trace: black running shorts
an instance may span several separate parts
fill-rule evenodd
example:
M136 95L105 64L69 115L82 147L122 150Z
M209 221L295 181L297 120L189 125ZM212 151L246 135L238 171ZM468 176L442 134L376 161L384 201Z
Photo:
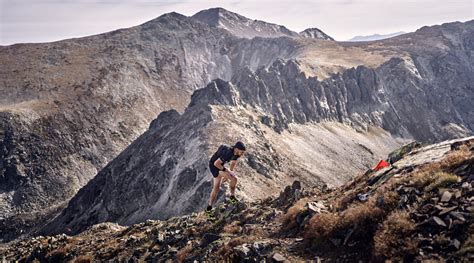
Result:
M212 176L216 178L217 176L218 178L219 171L217 167L215 167L215 165L211 163L209 163L209 167L210 171L212 174Z

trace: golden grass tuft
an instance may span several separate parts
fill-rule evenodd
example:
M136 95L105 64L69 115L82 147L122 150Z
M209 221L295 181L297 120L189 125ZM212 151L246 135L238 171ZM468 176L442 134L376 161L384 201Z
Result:
M243 236L234 238L230 240L221 247L220 247L216 253L222 257L222 258L226 258L230 256L232 254L234 246L235 247L241 245L245 243L250 243L256 240L258 238L257 237L249 235L245 236Z
M431 191L437 189L441 187L446 187L452 184L454 184L460 181L459 177L453 174L444 172L438 172L434 174L434 181L429 184L429 185L425 187L425 191Z
M436 189L441 187L445 187L460 181L459 177L451 173L443 172L439 163L434 164L425 166L422 170L414 172L409 179L413 185L419 189L423 189L428 192Z
M340 220L340 216L335 213L323 213L315 215L311 218L306 226L304 231L304 235L303 235L305 239L313 239L317 242L320 242L330 237L332 233L337 227Z
M193 250L192 244L188 244L177 252L176 257L177 261L180 262L184 262L186 258Z
M72 262L77 263L88 263L93 262L94 258L90 255L83 255L78 257Z
M416 243L409 239L409 235L415 230L415 224L409 220L409 215L406 211L396 210L389 215L382 225L376 232L374 236L374 250L373 252L376 257L391 259L389 258L398 259L402 259L399 257L407 257L416 253Z
M299 200L291 207L288 210L281 218L282 225L285 231L286 230L292 229L296 227L297 227L297 223L296 218L298 214L305 210L305 207L309 200L308 198L303 198Z
M399 203L400 199L400 195L395 191L393 190L390 190L386 191L382 191L378 192L375 196L376 200L383 200L383 203L377 205L381 208L386 211L391 211L397 207Z
M449 152L440 162L439 162L442 169L444 169L455 166L459 166L461 164L466 160L474 158L474 156L467 145L463 145L457 150Z
M325 213L314 215L310 220L304 231L304 238L313 240L314 242L319 243L332 237L336 232L346 232L350 229L355 228L357 234L370 237L373 233L378 222L382 220L386 213L382 208L378 207L375 203L375 197L372 197L364 203L355 203L350 207L339 214L335 213Z
M237 224L240 222L236 221L235 221L230 224L226 225L225 225L222 231L224 233L233 234L237 234L242 232L242 227Z
M349 227L353 225L362 226L369 224L382 218L386 214L383 210L375 204L375 198L371 196L367 201L363 203L359 203L349 208L342 213L341 222L341 227L345 228Z

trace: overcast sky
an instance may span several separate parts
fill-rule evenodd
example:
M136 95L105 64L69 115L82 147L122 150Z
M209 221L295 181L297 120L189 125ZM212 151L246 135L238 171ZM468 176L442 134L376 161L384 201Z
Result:
M222 0L218 1L186 0L175 1L157 0L0 0L0 45L9 45L14 43L37 42L46 42L75 37L86 36L138 25L166 13L174 11L189 16L201 10L213 7L222 7L250 18L280 24L298 32L310 27L316 27L338 40L347 40L357 35L386 34L400 31L411 32L425 25L432 25L447 22L473 20L474 0L356 0L268 1L264 0L254 1Z

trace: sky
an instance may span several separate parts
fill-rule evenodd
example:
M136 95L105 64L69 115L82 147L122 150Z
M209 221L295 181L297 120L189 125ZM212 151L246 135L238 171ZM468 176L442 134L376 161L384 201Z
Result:
M292 30L299 32L310 27L317 27L337 40L344 41L358 35L387 34L401 31L411 32L423 26L456 21L462 22L474 19L474 0L321 0L303 1L293 0L289 1L267 0L253 1L223 0L217 1L187 0L16 0L0 0L0 45L10 45L16 43L26 43L49 42L63 39L97 34L141 24L165 13L176 12L190 16L201 10L216 7L221 7L249 18L283 25Z

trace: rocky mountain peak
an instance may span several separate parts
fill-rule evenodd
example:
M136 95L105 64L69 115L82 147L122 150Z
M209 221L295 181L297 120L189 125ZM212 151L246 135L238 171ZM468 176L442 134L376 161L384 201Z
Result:
M192 16L192 17L205 23L211 26L218 27L223 19L225 19L237 21L247 21L248 19L236 13L230 12L223 8L218 7L216 8L212 8L204 10L201 11Z
M212 9L202 10L191 17L211 26L222 28L230 32L235 36L243 38L266 37L271 37L290 36L297 37L298 33L290 30L283 26L258 20L253 20L238 14L234 13L222 8L210 8Z
M328 40L335 40L321 30L317 28L309 28L299 33L299 35L306 38L310 38Z

